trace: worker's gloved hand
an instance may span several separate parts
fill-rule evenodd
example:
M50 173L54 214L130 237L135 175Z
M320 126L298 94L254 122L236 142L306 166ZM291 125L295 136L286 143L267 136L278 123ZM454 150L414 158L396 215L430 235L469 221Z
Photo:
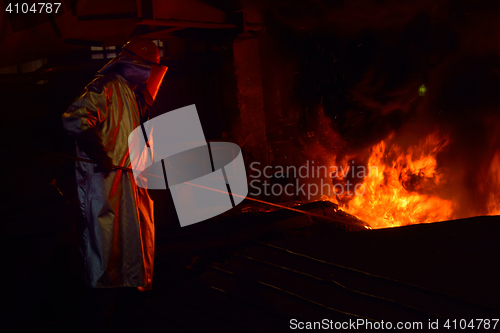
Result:
M113 169L113 165L112 160L107 154L105 150L98 132L95 128L91 128L81 133L77 138L77 143L80 149L84 151L87 155L90 158L97 164L96 171L104 173L106 178Z
M96 160L96 161L98 165L96 168L96 171L104 173L104 174L106 178L113 169L113 165L112 160L106 153L106 155L100 158L100 160Z

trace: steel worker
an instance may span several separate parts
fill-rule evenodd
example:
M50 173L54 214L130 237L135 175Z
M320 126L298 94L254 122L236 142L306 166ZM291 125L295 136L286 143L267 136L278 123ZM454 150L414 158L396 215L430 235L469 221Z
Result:
M81 242L80 251L83 257L86 283L90 288L123 287L137 287L140 291L152 289L154 250L154 228L153 203L146 189L137 186L132 174L113 166L130 168L131 163L128 146L128 136L136 128L142 125L148 118L148 106L152 105L167 69L160 65L160 52L155 43L148 39L136 38L125 44L121 53L104 66L97 74L97 78L86 87L83 93L68 109L63 115L63 127L76 141L78 158L91 159L96 163L76 162L76 175L79 205L83 220L79 236ZM150 153L145 149L138 159L148 159ZM151 130L143 133L147 137L151 137Z

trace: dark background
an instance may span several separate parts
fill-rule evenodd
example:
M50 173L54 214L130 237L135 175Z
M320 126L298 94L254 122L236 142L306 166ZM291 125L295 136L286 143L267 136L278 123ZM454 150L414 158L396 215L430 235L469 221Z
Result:
M450 135L449 148L437 156L440 168L450 170L454 181L448 194L459 201L456 218L487 214L487 199L498 190L497 179L488 179L490 166L500 148L499 92L500 88L500 2L492 0L393 1L389 0L353 1L209 1L201 2L115 1L65 1L58 15L18 14L0 13L0 132L1 162L0 220L1 240L6 248L9 286L20 288L13 305L22 320L25 313L32 317L42 316L40 310L51 298L45 294L62 286L70 289L79 283L74 223L76 207L73 160L41 152L48 151L74 156L74 143L62 130L60 116L109 59L92 59L91 46L116 46L115 54L131 36L145 36L164 42L162 63L169 68L152 112L153 116L195 103L207 139L236 142L242 148L247 168L251 162L258 161L266 165L302 165L308 158L320 162L330 154L355 156L357 164L364 165L370 147L395 132L394 143L406 147L414 145L420 138L438 129ZM179 230L168 191L151 191L155 202L157 230ZM25 64L44 58L46 63L34 70L26 69ZM270 197L264 199L278 202L300 200L304 197ZM418 87L427 86L426 96L418 96ZM150 24L137 24L145 20L156 21Z

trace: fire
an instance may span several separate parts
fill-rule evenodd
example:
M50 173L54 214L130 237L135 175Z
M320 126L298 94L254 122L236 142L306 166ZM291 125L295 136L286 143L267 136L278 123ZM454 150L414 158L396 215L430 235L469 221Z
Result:
M482 151L477 160L466 159L475 155L470 153L470 146L461 148L467 141L457 139L457 134L445 126L437 128L432 132L429 127L415 124L398 133L394 132L369 148L348 148L350 143L332 129L330 120L320 108L317 117L319 139L307 146L305 152L310 159L321 161L330 167L330 174L323 176L325 182L330 182L333 191L321 196L321 200L329 200L339 205L341 209L370 224L372 228L383 228L422 223L429 223L485 215L500 215L500 135L496 129L500 127L500 123L496 119L484 118L485 135L489 140L476 147ZM414 128L425 128L426 132L421 134ZM365 171L359 174L359 167L363 167Z
M446 172L438 167L436 157L439 152L446 148L449 142L448 138L442 136L436 132L429 135L416 145L404 148L396 142L394 135L388 137L371 148L370 154L367 165L367 174L364 178L357 194L353 194L347 198L336 195L333 199L344 210L369 223L374 228L391 227L419 223L424 223L448 220L453 217L454 205L453 200L447 198L444 189L447 183ZM500 158L498 166L500 171Z
M500 190L500 152L497 152L494 157L490 166L489 175L488 179L490 180L491 185L492 189L489 194L488 203L488 215L500 215L500 194L499 196Z

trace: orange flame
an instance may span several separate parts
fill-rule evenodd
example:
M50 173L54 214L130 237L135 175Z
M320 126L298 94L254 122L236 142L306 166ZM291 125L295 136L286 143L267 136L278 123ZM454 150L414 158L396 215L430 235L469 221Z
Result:
M372 147L363 184L363 193L354 194L347 200L338 196L331 198L344 210L369 223L374 228L392 227L410 224L441 221L453 218L454 206L453 201L445 196L444 188L446 184L446 173L438 168L436 155L446 147L449 142L448 138L440 136L437 132L429 135L417 145L405 149L396 143L393 135ZM500 157L498 165L500 171Z

